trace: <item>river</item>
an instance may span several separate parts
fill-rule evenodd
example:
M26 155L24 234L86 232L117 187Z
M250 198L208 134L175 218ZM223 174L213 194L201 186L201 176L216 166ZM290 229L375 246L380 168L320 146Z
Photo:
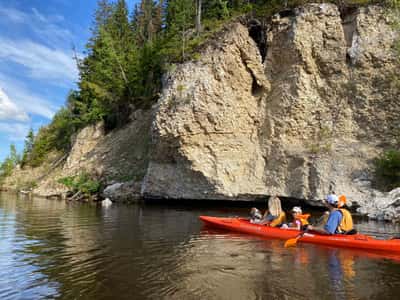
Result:
M107 207L36 198L32 199L4 193L0 195L0 299L237 299L396 299L400 293L400 262L358 251L305 245L287 249L283 247L283 242L204 228L198 220L198 215L245 216L249 208L212 207L140 204L127 206L117 205ZM399 225L361 220L356 220L357 229L368 234L384 237L400 232Z

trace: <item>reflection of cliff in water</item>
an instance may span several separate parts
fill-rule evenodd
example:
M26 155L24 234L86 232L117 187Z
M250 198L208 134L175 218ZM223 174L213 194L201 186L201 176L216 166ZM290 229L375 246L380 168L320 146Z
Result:
M382 295L386 298L393 297L400 286L399 264L354 251L301 244L296 248L286 249L283 241L262 239L257 237L203 229L198 219L199 214L220 215L233 215L241 212L225 209L185 208L147 205L99 207L38 199L33 201L0 195L0 297L51 298L74 299L78 298L97 299L267 299L372 299ZM10 289L5 287L11 282Z
M8 297L30 299L57 295L57 291L59 286L57 281L52 280L51 276L43 272L40 261L44 259L38 250L44 245L40 237L29 232L31 228L37 228L37 222L28 222L34 220L35 216L29 219L26 215L34 205L28 198L22 197L19 201L15 195L7 194L0 194L0 298L10 298Z
M188 269L193 268L193 276L185 276L182 286L194 286L206 280L213 283L214 290L221 291L220 285L228 292L218 295L212 295L220 299L250 299L267 297L273 299L372 299L378 296L382 289L379 284L390 274L394 274L398 263L394 265L389 261L383 260L383 253L370 253L363 251L333 248L310 245L302 245L295 248L284 249L282 241L253 238L246 235L228 233L217 230L203 230L202 239L193 241L195 245L203 245L190 248L190 260L183 266ZM371 289L371 278L365 275L364 270L370 268L380 271L374 274L375 282ZM399 262L400 257L392 257ZM205 276L205 270L210 270ZM182 273L188 272L185 268ZM245 293L251 290L251 294Z
M166 277L175 270L176 258L173 253L176 246L182 244L184 240L193 230L193 218L188 218L186 213L173 210L155 208L156 214L151 206L145 210L139 207L125 207L96 208L90 205L68 204L62 201L51 201L40 199L33 201L18 200L14 198L6 203L7 211L15 211L15 236L24 243L20 248L11 250L20 258L18 267L29 266L31 271L41 274L39 281L34 277L27 285L40 286L41 290L48 290L49 295L62 295L62 298L77 298L90 295L100 299L111 299L115 297L115 291L126 291L118 299L130 299L134 296L144 298L151 295L168 294L168 289L171 285Z

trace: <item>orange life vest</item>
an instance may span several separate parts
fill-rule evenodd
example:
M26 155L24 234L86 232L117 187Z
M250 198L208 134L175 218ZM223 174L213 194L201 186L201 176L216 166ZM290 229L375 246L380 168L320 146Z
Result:
M285 222L286 219L286 215L284 211L282 211L279 216L272 221L269 225L269 226L274 227L275 227Z
M301 214L297 215L296 215L295 219L300 221L302 226L309 225L308 219L310 216L310 214L305 214L299 215Z
M352 217L350 213L347 209L340 208L339 210L342 214L342 219L338 228L338 231L341 232L347 232L353 229L353 222Z

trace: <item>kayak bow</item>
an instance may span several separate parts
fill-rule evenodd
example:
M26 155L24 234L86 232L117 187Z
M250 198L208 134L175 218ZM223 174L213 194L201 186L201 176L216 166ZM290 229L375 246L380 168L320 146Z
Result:
M374 251L383 251L387 253L400 254L400 239L380 240L363 234L347 235L336 234L332 235L324 235L310 232L306 232L297 242L326 245L336 247L350 248ZM298 230L293 230L283 229L250 223L247 219L239 218L224 218L205 216L198 217L207 225L228 230L271 238L286 240L298 237L302 232Z

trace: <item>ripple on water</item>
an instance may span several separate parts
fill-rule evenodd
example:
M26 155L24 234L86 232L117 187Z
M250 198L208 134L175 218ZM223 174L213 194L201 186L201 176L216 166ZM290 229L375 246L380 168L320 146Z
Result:
M367 255L354 251L300 244L297 248L285 249L282 241L271 240L203 228L197 218L199 214L230 215L229 210L213 209L177 208L162 206L116 206L105 209L87 205L69 205L64 202L44 200L26 201L10 196L5 197L0 194L0 299L41 299L45 298L78 299L295 299L361 299L396 298L400 287L399 264L391 260L385 260L380 256ZM359 230L380 236L397 233L400 229L395 225L361 221L357 225Z

